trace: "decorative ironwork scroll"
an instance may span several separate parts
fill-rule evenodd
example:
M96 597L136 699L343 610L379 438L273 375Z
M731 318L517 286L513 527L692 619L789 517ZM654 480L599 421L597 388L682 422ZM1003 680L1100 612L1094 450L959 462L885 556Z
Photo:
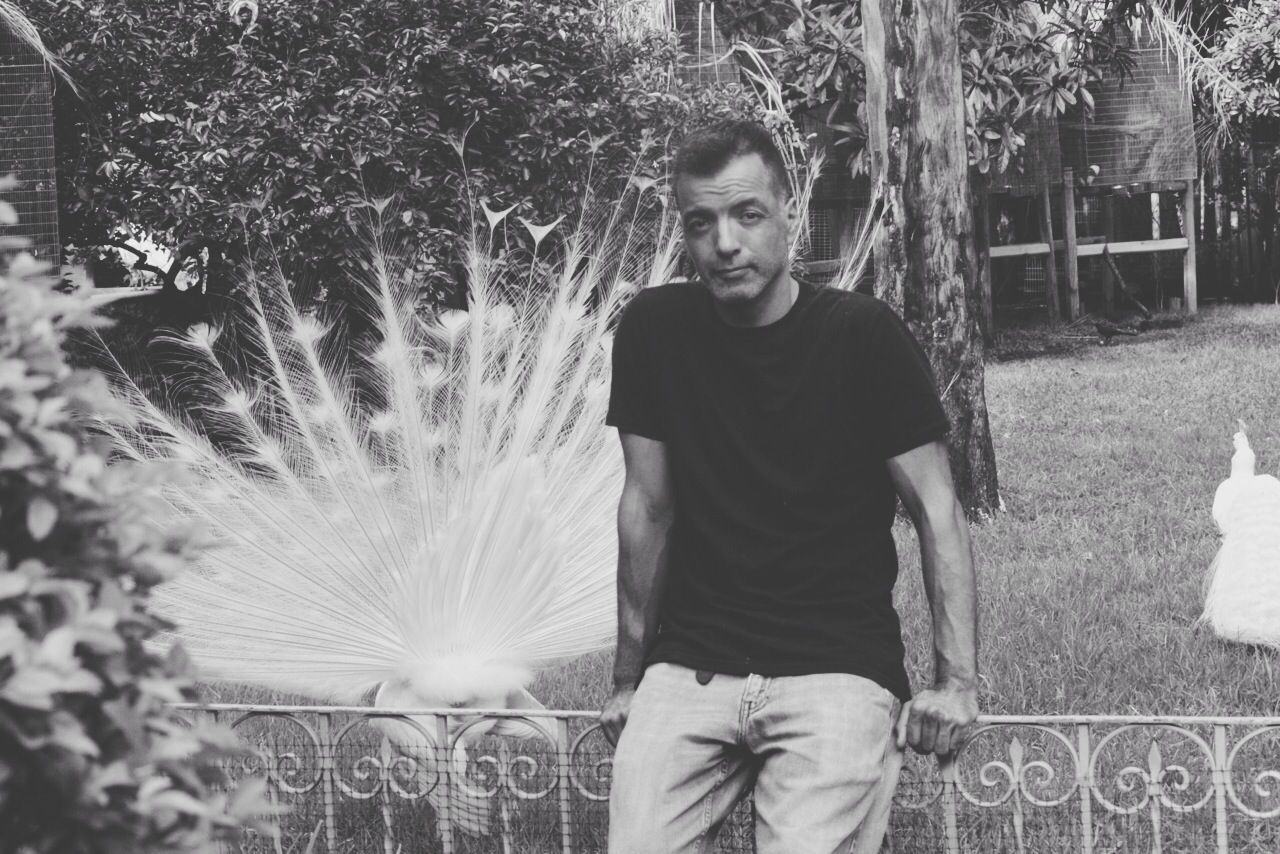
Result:
M273 798L292 808L283 820L281 840L248 840L251 851L303 850L315 836L313 851L604 852L612 754L592 712L539 711L536 716L469 710L373 710L360 708L186 705L192 720L211 720L231 727L255 753L233 770L238 775L265 775ZM1280 718L1004 717L983 717L958 755L945 764L909 753L895 795L888 847L899 852L1030 852L1034 854L1142 851L1274 852L1280 850ZM749 804L740 808L722 837L719 850L752 851Z

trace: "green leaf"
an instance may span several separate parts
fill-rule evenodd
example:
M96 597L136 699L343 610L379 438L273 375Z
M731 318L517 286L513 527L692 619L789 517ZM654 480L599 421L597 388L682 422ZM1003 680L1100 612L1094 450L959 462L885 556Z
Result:
M58 519L58 511L55 505L43 496L35 496L27 507L27 528L33 540L39 542L45 539L52 530Z
M26 593L30 586L30 579L23 575L13 572L2 572L0 576L0 601L16 597ZM0 655L3 655L3 650L0 650Z
M69 713L65 712L55 712L51 717L52 732L50 739L52 743L79 755L95 758L100 755L100 749L97 743L93 741L85 731L79 720Z

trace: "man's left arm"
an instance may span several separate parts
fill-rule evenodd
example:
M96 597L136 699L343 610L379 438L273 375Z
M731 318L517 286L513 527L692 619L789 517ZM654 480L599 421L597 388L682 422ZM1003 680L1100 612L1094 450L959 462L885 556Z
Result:
M932 752L944 757L960 747L966 728L976 720L978 707L976 578L966 515L956 496L945 441L934 441L886 460L891 479L918 533L925 591L931 611L935 653L935 686L919 692L904 707L897 726L899 748L907 743L920 753Z

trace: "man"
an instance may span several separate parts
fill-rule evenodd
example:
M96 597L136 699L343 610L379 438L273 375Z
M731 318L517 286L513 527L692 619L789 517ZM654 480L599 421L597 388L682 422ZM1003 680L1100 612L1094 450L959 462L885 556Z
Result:
M643 290L626 309L615 337L609 423L619 429L627 472L619 508L619 627L612 694L600 716L607 736L616 743L610 811L610 852L624 854L708 851L734 802L754 784L757 847L761 854L879 851L905 743L920 752L950 753L977 715L974 573L965 517L954 495L944 440L948 427L927 361L902 321L883 303L869 296L811 286L789 275L788 249L802 215L788 188L783 162L767 131L749 122L726 122L689 136L676 155L673 178L687 249L699 281ZM919 532L937 653L935 685L910 699L899 624L891 599L898 561L891 533L897 493Z

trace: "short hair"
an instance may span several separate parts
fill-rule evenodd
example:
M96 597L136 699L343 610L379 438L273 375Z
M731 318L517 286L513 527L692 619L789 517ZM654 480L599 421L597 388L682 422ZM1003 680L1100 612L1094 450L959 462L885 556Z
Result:
M777 188L787 196L792 194L786 166L781 154L768 130L756 121L737 119L725 119L694 131L682 140L675 154L672 175L673 187L682 176L710 177L719 172L734 158L756 154L761 158Z

